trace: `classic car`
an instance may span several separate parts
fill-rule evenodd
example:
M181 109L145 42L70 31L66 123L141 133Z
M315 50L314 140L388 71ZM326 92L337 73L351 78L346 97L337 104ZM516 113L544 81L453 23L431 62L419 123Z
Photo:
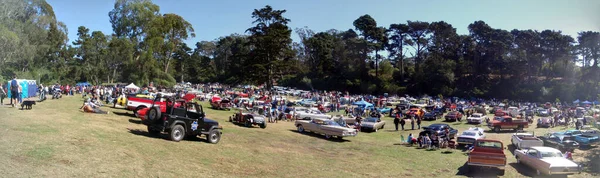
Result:
M214 109L223 110L221 109L230 110L231 108L231 103L229 99L225 98L217 97L213 97L210 103L212 108Z
M504 116L502 117L497 117L492 121L488 122L488 127L494 131L495 132L500 132L501 130L508 129L512 129L516 131L519 130L523 130L523 128L528 128L529 123L525 120L519 119L515 119L509 116Z
M460 145L472 145L474 144L476 140L483 139L486 137L484 132L482 128L469 128L469 129L465 131L457 137L457 143Z
M499 175L503 176L505 172L505 168L507 161L506 156L504 153L504 147L502 142L497 140L480 139L475 142L472 150L469 154L467 163L468 173L479 169L475 168L495 168L500 171Z
M385 125L385 121L383 121L379 118L374 117L370 117L370 118L363 119L361 123L360 122L361 131L370 131L377 132L379 128L380 129L383 129Z
M342 139L343 137L356 136L358 133L356 129L349 128L341 126L333 120L327 119L322 119L316 118L309 121L307 120L298 120L294 122L298 132L303 133L307 131L311 132L325 135L325 138L329 139L334 136L339 139Z
M315 101L311 99L303 99L295 103L302 106L312 107L311 106L317 103L315 102L317 101Z
M411 106L411 107L407 113L405 114L408 116L413 116L417 118L423 118L424 114L425 114L423 110L418 107L415 107Z
M445 115L445 121L461 121L461 120L463 116L460 112L456 111L453 111L449 112L449 113Z
M470 123L481 124L482 122L487 120L487 116L485 114L479 113L475 113L473 114L469 117L467 119L467 123Z
M562 151L571 151L571 153L574 149L579 147L579 143L576 142L572 136L556 134L554 133L548 133L543 136L537 137L539 138L544 142L544 146L546 146L556 148Z
M297 120L308 120L317 118L324 119L330 119L333 117L330 115L324 114L320 111L319 110L310 108L311 109L301 110L296 110L295 115Z
M552 118L548 117L541 117L537 119L537 127L540 128L548 128L552 126L552 122L553 122Z
M525 149L537 146L543 146L544 144L544 142L540 139L534 136L536 135L529 133L514 133L511 138L511 142L516 148L517 149Z
M385 107L379 107L381 108L377 108L377 111L382 114L389 114L391 112L391 108Z
M599 141L599 135L597 131L593 130L566 130L568 131L560 132L555 132L556 135L567 135L573 137L576 142L581 146L590 146L591 144Z
M581 166L566 158L563 155L560 151L554 148L546 147L533 147L523 150L515 150L514 154L517 161L517 163L523 164L535 170L537 175L570 174L579 173L583 170Z
M436 120L441 116L439 115L435 112L426 112L423 117L423 120Z
M434 124L427 126L423 127L424 131L430 132L428 133L431 135L435 134L433 133L438 133L439 137L440 136L444 135L444 131L447 127L450 133L450 138L453 138L457 136L458 130L455 129L451 127L447 124L443 124L439 123L440 124Z
M245 113L241 111L239 113L235 113L234 115L229 117L229 121L233 123L240 124L242 124L247 127L252 127L250 126L256 125L261 126L259 127L265 129L267 124L266 121L265 116L260 114L254 113Z

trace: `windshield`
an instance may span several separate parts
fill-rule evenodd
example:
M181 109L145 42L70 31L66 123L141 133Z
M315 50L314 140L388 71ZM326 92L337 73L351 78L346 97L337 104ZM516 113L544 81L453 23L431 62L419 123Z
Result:
M477 143L478 147L494 148L501 149L502 149L502 144L499 142L482 141L478 141Z
M544 158L562 157L563 157L562 153L558 152L541 152L541 156Z
M441 130L441 127L443 126L439 125L431 125L433 126L429 126L428 129L435 130Z
M326 121L325 120L325 125L338 126L342 126L340 125L334 121L330 120Z
M474 136L477 134L474 132L463 132L463 134L461 135L466 136Z
M580 131L571 131L570 134L574 135L578 135L583 133Z
M481 117L481 115L477 114L473 114L472 117L477 118Z
M368 118L364 120L366 121L364 122L377 122L378 118Z

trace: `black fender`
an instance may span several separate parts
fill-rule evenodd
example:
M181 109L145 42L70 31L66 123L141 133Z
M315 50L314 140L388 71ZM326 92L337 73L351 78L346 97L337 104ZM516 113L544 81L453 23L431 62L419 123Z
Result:
M201 132L201 134L209 134L211 131L216 129L217 130L222 133L222 129L224 129L220 126L212 126L209 128L210 129L204 132Z
M170 123L169 128L173 128L174 126L179 124L183 125L183 126L185 130L186 135L188 131L188 129L187 124L183 121L177 120L172 123Z

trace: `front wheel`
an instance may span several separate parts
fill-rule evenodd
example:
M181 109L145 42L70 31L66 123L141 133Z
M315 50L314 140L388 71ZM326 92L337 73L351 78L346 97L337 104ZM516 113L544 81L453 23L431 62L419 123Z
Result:
M213 131L212 129L208 135L207 134L207 139L209 143L214 144L218 143L219 142L221 137L221 133L217 129L213 129Z
M260 126L260 128L265 129L267 125L266 121L265 123L264 121Z
M181 125L175 125L169 132L170 139L173 141L178 142L182 140L184 138L185 134L185 130L183 126Z
M499 126L496 126L494 129L495 132L500 132L500 130L501 130Z
M325 138L328 139L330 139L332 136L328 134L325 134Z
M300 133L303 133L305 131L302 125L298 125L297 127L297 131Z

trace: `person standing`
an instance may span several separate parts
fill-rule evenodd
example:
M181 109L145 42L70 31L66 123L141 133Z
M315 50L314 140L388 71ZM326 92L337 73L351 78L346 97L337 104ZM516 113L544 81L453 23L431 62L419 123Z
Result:
M4 89L3 85L1 83L0 86L0 105L3 105L3 100L7 94L5 90Z
M394 120L395 130L398 131L398 126L400 122L399 114L396 114Z
M17 103L18 91L19 90L18 83L16 79L16 74L11 81L10 91L11 97L11 103L12 107L16 107Z

